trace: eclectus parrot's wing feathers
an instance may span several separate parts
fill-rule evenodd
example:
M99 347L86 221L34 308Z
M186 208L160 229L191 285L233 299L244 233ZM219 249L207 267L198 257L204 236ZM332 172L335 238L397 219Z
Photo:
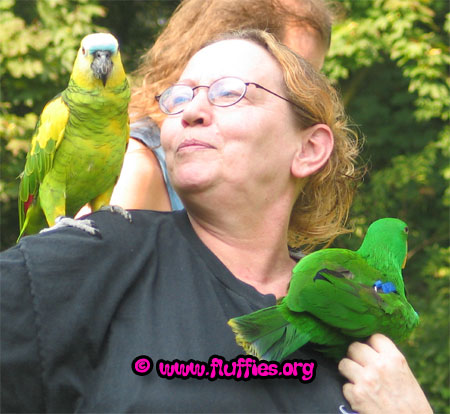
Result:
M319 271L318 271L313 280L314 281L321 279L327 280L328 279L324 276L327 275L331 275L337 278L347 279L352 280L350 279L354 279L354 275L350 270L343 268L339 268L335 270L325 268Z
M374 267L355 252L341 249L326 249L312 254L303 259L294 269L294 276L286 300L289 310L296 312L307 312L326 324L335 328L347 336L355 338L363 338L377 332L383 333L394 338L402 338L418 323L417 315L404 296L398 294L393 283L386 280L387 276Z
M313 315L323 322L339 329L344 333L350 336L360 337L369 336L377 325L380 318L392 312L396 302L401 306L397 293L391 293L390 305L385 301L386 295L377 293L374 288L342 277L337 277L323 269L315 276L312 284L306 286L301 293L301 300L305 308Z
M326 249L318 251L307 256L296 265L293 270L293 275L286 300L289 309L296 312L301 312L306 310L304 302L301 299L304 289L317 287L315 282L323 279L327 280L330 275L337 279L353 281L357 277L359 282L365 282L363 277L365 270L370 275L368 264L359 256L355 252L343 249ZM369 284L370 277L366 280Z
M21 182L19 188L19 218L21 233L24 229L25 215L28 208L33 201L37 196L40 184L48 172L52 167L55 154L63 138L69 115L69 109L59 94L44 107L35 129L32 139L31 148L27 156L25 167L21 177Z

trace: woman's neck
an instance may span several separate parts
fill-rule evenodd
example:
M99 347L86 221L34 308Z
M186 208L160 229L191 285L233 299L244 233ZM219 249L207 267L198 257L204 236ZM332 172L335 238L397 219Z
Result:
M203 242L224 264L237 278L249 284L263 294L273 294L277 297L285 296L287 291L295 261L290 258L287 246L287 232L288 222L281 217L287 217L272 211L265 214L253 212L247 214L243 211L232 209L221 213L217 211L202 212L202 214L189 213L189 217L195 232ZM238 211L231 215L230 211ZM259 220L254 219L259 216Z

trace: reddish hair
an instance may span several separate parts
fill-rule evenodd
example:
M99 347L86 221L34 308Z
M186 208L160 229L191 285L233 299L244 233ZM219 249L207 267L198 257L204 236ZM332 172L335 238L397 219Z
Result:
M130 106L130 117L133 121L149 115L159 126L166 115L161 113L154 97L177 81L188 61L200 48L204 43L222 33L242 29L258 29L270 32L279 40L283 39L286 26L300 26L312 28L317 32L322 42L324 51L328 50L330 42L332 19L332 11L327 6L324 0L184 0L177 8L163 31L153 46L142 58L142 62L136 73L137 78L141 80L142 84L133 90Z

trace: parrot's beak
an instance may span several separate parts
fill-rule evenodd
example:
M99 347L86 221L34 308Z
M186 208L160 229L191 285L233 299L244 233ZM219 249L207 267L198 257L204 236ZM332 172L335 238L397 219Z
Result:
M98 79L102 80L103 85L105 86L108 78L111 72L113 65L111 58L111 52L109 51L100 50L94 52L94 59L91 65L91 68L95 77Z
M404 269L406 265L407 260L407 256L409 255L405 254L405 257L402 265L402 269Z

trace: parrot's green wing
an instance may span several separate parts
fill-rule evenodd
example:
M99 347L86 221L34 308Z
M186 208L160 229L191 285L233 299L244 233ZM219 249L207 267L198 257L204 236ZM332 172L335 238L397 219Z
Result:
M384 274L372 267L356 253L351 251L338 249L328 249L308 256L308 261L294 270L294 276L285 302L291 311L298 312L307 312L328 325L337 329L345 335L356 338L363 338L377 332L385 334L396 340L400 340L407 336L418 323L418 316L405 297L394 291L387 293L373 284L377 281L385 279Z
M46 174L51 170L55 154L63 139L65 130L69 116L69 109L59 94L45 106L37 124L32 139L31 148L27 156L25 167L21 176L21 180L19 188L19 213L20 235L22 235L32 214L26 214L28 209L38 209L37 203L37 199L39 187Z

